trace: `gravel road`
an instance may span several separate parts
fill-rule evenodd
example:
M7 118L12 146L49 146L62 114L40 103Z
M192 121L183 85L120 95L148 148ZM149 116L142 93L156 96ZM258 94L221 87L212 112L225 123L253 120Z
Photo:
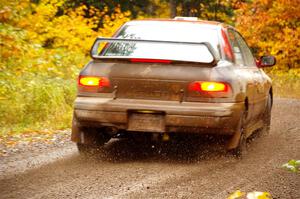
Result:
M288 172L282 169L281 165L285 163L290 159L300 159L300 101L291 99L276 99L272 113L272 125L270 134L253 140L249 145L249 150L245 158L239 159L226 155L222 148L222 140L216 138L204 137L198 141L176 143L168 143L152 145L143 143L134 143L126 139L110 141L100 153L91 158L86 158L78 155L75 145L68 141L62 144L51 146L47 148L25 151L6 157L0 157L0 198L6 199L12 198L101 198L203 198L224 199L232 192L238 189L246 192L251 191L266 191L271 193L274 198L286 198L300 199L300 175Z

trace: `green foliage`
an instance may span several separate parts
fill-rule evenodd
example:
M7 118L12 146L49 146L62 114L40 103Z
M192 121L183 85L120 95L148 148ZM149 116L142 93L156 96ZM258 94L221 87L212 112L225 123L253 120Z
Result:
M0 87L8 88L0 101L0 124L3 130L10 128L10 130L21 127L27 128L32 126L51 127L56 128L60 126L69 126L73 102L76 93L75 80L67 80L60 78L52 78L40 76L28 75L22 77L22 78L3 73L1 75Z
M0 24L0 36L3 38L1 55L0 70L0 133L5 133L18 130L22 131L28 128L42 128L46 127L59 128L69 126L71 117L72 105L76 93L75 80L76 74L79 70L78 64L86 63L87 59L84 53L75 53L62 48L52 49L45 49L39 44L30 43L26 40L27 34L26 30L14 27L9 24Z
M281 166L283 167L283 168L289 171L296 173L298 173L300 168L300 160L292 160L294 159L291 160L287 163Z
M15 0L7 2L0 0L0 46L1 47L0 56L0 134L5 134L12 131L23 131L27 129L36 130L43 128L63 128L70 127L72 114L72 106L76 93L76 81L79 70L90 59L88 56L90 47L92 43L97 36L109 36L121 25L129 19L130 12L122 13L119 7L111 11L111 15L107 15L107 10L100 11L93 7L87 8L84 4L74 9L65 8L65 0L41 0L36 3L32 3L28 0ZM96 29L100 17L103 17L103 28ZM93 18L87 18L84 17L85 13L93 13Z

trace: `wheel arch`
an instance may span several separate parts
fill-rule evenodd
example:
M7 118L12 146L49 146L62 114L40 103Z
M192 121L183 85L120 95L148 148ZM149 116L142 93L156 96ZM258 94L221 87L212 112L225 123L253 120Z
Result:
M244 100L245 107L245 111L247 111L248 113L249 109L249 101L247 95Z
M271 106L273 106L273 89L274 88L270 87L268 95L270 95L271 99Z

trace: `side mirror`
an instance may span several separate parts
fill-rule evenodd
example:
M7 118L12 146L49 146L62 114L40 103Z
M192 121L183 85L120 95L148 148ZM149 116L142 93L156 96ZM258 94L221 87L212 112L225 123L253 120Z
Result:
M270 67L275 65L276 64L276 60L274 56L264 56L260 57L259 61L258 59L256 63L257 67L261 68L266 67Z

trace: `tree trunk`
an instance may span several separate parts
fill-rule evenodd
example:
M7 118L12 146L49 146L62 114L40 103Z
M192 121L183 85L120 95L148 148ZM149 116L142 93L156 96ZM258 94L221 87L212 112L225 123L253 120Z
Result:
M187 1L189 2L183 2L182 5L182 15L185 17L190 17L191 15L191 2Z
M177 15L177 8L176 10L177 6L176 0L170 0L169 5L170 3L170 17L173 18Z

